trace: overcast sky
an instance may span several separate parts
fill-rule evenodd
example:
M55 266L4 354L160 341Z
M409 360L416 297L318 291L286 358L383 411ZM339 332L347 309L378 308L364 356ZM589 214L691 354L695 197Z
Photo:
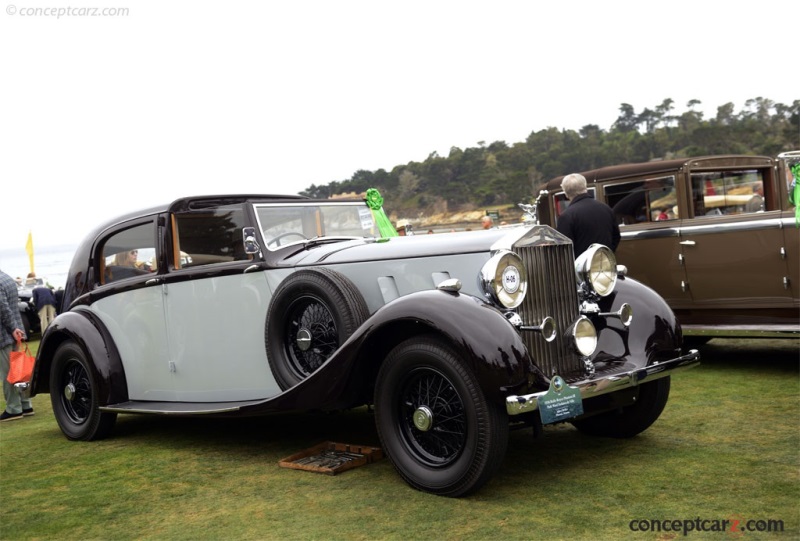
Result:
M432 151L447 156L452 145L463 148L500 140L512 144L545 127L576 129L591 123L607 130L618 116L620 103L631 103L637 112L671 98L681 113L690 99L699 99L707 118L715 116L717 107L732 101L737 111L756 96L787 104L799 98L797 75L787 69L798 59L797 22L800 18L800 2L786 0L645 2L638 1L360 1L340 0L209 2L200 1L86 0L79 7L98 7L96 17L83 13L73 3L54 0L7 0L0 22L0 171L3 193L0 214L0 248L23 248L30 229L36 246L76 243L95 225L118 214L188 195L220 193L295 193L312 185L347 179L358 169L374 170L425 159ZM117 16L101 16L103 7L119 10Z

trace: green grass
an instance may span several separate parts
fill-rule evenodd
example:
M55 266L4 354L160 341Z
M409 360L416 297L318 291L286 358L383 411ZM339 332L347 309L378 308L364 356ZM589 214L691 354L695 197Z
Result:
M543 437L534 440L529 430L513 432L503 468L488 485L469 499L445 499L409 489L386 459L333 477L278 467L278 460L325 440L370 445L378 444L371 414L366 408L338 414L289 415L250 419L171 418L147 416L120 416L111 439L87 443L66 441L55 423L47 394L34 397L35 416L0 425L1 539L159 539L620 539L663 540L684 538L680 532L632 532L628 525L633 519L775 519L784 521L784 534L746 533L744 539L800 538L800 432L798 422L800 395L798 341L749 341L715 340L703 349L703 365L674 376L670 401L660 420L646 432L630 440L589 438L567 425L546 428ZM693 533L687 539L729 539L734 533Z

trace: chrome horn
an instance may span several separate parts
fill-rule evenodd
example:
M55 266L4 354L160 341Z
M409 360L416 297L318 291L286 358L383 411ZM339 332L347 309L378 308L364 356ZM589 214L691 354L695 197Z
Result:
M554 319L547 315L538 326L526 325L522 325L518 328L523 331L539 331L546 342L552 342L556 337L556 325Z
M629 327L632 321L633 315L633 310L631 306L627 303L623 303L617 312L611 312L599 313L598 316L607 317L611 317L618 318L621 322L624 327Z

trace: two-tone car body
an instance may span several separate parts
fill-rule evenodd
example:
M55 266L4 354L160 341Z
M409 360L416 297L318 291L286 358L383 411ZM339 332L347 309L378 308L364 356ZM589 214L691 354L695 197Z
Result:
M504 457L510 424L570 422L586 433L620 437L634 436L656 421L667 401L672 372L698 363L697 351L682 351L681 329L669 306L651 289L618 273L612 252L598 245L575 259L570 241L549 227L536 225L501 230L380 238L371 209L362 201L325 201L266 195L184 197L169 205L133 213L97 228L77 249L67 282L62 312L44 333L29 391L50 394L56 420L68 439L91 440L107 436L118 413L241 416L287 411L334 410L372 404L383 449L403 478L415 488L457 497L477 489L490 478ZM123 267L118 256L135 253L136 264Z

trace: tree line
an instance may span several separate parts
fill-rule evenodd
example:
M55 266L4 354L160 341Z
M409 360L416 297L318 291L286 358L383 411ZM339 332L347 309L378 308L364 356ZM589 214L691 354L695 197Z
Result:
M716 117L706 120L696 108L702 103L697 100L688 101L685 112L676 114L673 99L665 99L660 105L637 112L631 104L620 104L618 117L607 131L591 123L577 131L552 127L532 132L525 141L508 144L503 140L486 145L483 140L469 148L452 147L446 158L433 151L425 160L396 166L390 171L379 169L375 171L359 170L351 178L319 186L313 185L299 194L315 198L324 198L343 193L360 193L374 187L379 190L393 210L439 213L528 201L542 183L564 174L617 164L718 154L776 155L784 151L800 149L800 99L788 105L759 97L747 101L739 112L731 102L718 107Z

